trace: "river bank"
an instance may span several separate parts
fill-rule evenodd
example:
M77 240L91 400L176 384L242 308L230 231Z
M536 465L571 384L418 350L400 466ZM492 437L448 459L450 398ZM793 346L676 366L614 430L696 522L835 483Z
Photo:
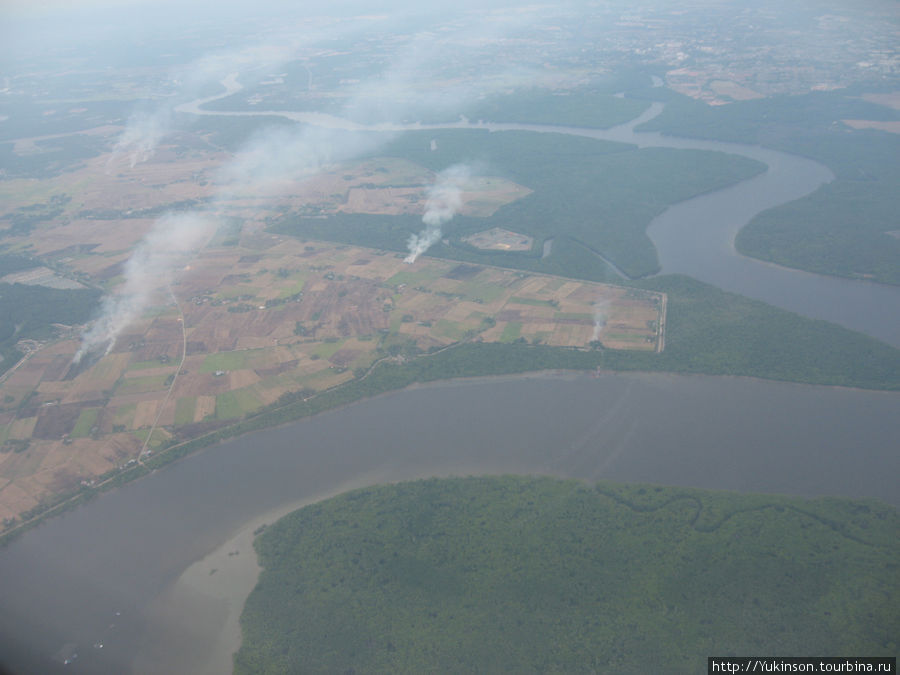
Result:
M214 674L230 670L233 655L242 644L239 620L244 602L256 584L260 570L252 543L262 526L270 524L293 510L352 489L387 482L434 476L434 472L426 471L414 476L402 471L400 473L372 475L352 481L315 497L290 503L254 519L241 527L219 548L190 566L154 604L151 623L159 623L159 632L148 634L135 668L136 673L170 672L175 665L189 663L191 672ZM502 380L513 385L519 379L576 382L577 375L545 373L540 375L463 380L437 385L418 385L406 391L419 390L426 394L432 386L452 386L463 387L496 384ZM596 474L610 475L628 447L623 444L603 458L595 468ZM567 454L570 459L587 450L591 442L582 434ZM613 410L601 415L597 427L610 423L613 416L621 414L623 410ZM738 385L754 383L765 386L766 381L743 378L724 378ZM561 470L559 466L554 470L539 472L580 478L570 469ZM884 402L900 400L896 394L884 394ZM616 373L604 373L600 377L618 377ZM832 389L834 393L850 390Z
M421 385L369 399L279 427L265 429L201 450L28 531L0 553L0 575L17 583L0 586L0 651L22 672L128 673L137 658L152 659L151 650L180 650L186 661L203 667L216 645L226 645L210 663L219 663L235 644L236 622L243 595L220 591L215 585L232 574L244 590L253 586L249 538L226 544L284 510L352 487L431 476L506 474L542 474L590 481L599 479L805 496L832 495L878 498L898 505L895 477L900 470L895 444L900 431L900 394L726 377L614 373L545 375L461 380ZM165 618L190 607L164 604L189 567L185 582L196 600L192 638L156 643L149 636L164 636L175 624ZM52 658L64 644L80 645L79 661L64 668Z
M260 430L200 451L39 526L0 552L0 576L17 582L0 589L0 651L24 671L111 673L171 670L172 657L200 672L222 672L239 642L239 611L259 572L251 548L253 530L283 513L351 487L435 475L534 473L593 480L600 478L729 490L880 498L898 504L895 477L900 471L895 445L900 431L900 394L733 378L653 374L605 373L598 375L526 376L421 385L358 402L283 426ZM785 286L781 277L754 272L733 274L733 234L756 205L771 188L774 199L794 200L828 178L827 169L803 159L749 146L688 141L633 132L638 120L610 131L568 130L576 134L640 144L747 152L772 159L768 173L719 193L700 196L664 213L677 222L651 225L651 238L669 231L681 249L656 244L666 273L690 267L690 275L797 312L844 323L848 307L867 315L869 324L854 327L900 345L900 289L881 290L877 285L796 273L814 286ZM62 645L80 645L80 659L66 667L54 660ZM705 244L679 239L679 229L701 222ZM467 127L559 132L562 128L474 124ZM846 297L832 307L837 287L851 289ZM732 218L732 201L741 203L740 218ZM772 268L756 260L754 270ZM798 180L785 180L796 169Z
M684 274L727 291L734 292L810 318L826 320L869 335L900 348L900 287L816 274L784 267L739 254L734 245L736 234L759 213L806 196L835 178L830 169L814 160L767 148L736 143L683 138L635 130L661 113L665 104L656 101L632 121L607 129L465 120L438 124L363 124L330 114L276 110L219 111L203 108L208 103L238 93L242 88L233 75L223 79L224 93L178 105L178 112L204 116L275 117L332 130L353 132L366 131L386 133L447 129L556 133L631 144L641 148L664 148L713 151L737 155L764 163L769 168L761 175L672 206L648 224L647 233L657 251L662 274Z
M241 645L240 617L245 600L256 584L261 570L253 546L254 537L266 526L294 510L320 498L290 503L255 518L241 527L238 531L216 550L189 566L168 590L154 600L148 610L151 625L133 665L133 671L136 675L183 671L203 675L217 675L232 671L232 656Z

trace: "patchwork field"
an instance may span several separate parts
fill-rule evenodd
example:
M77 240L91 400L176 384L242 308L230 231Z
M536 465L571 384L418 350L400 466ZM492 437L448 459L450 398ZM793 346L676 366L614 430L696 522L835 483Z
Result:
M290 211L325 216L339 213L422 216L436 173L414 162L389 156L335 164L312 176L300 174L242 191L240 187L229 186L227 198L222 195L224 177L220 168L235 156L210 142L209 134L185 133L170 137L152 156L132 167L128 156L109 152L85 160L63 173L37 181L31 178L0 179L0 200L4 205L0 225L7 250L46 259L69 274L65 278L48 269L30 270L3 279L9 283L36 283L63 288L79 287L77 280L87 280L113 288L121 279L123 267L137 244L151 231L159 215L170 211L179 212L207 203L215 194L217 218L239 218L245 236L262 230L268 219ZM461 188L459 213L466 216L489 217L500 207L530 194L531 190L509 180L492 176L471 176ZM226 223L210 241L213 246L236 245L240 234ZM111 150L119 127L110 126L86 131L103 138ZM16 222L28 222L27 227L16 229Z
M173 286L177 307L161 288L153 306L121 336L110 353L91 364L70 365L79 344L76 339L61 340L36 352L0 384L5 407L0 414L0 518L18 517L51 493L73 488L148 454L167 442L184 440L277 402L283 395L299 391L308 396L364 375L378 359L403 360L465 341L504 342L520 341L579 348L659 350L664 296L655 293L511 270L422 258L412 265L403 263L403 254L250 232L238 246L208 247L179 274Z
M279 236L264 230L270 219L291 212L324 216L341 213L421 216L437 174L415 162L390 156L333 165L313 176L302 175L250 190L231 189L216 201L215 215L224 223L192 260L176 272L171 294L161 285L146 312L126 329L108 354L71 365L79 346L78 327L57 326L57 340L30 343L26 360L0 378L0 519L10 524L49 497L112 474L173 443L192 438L295 395L309 396L364 376L378 360L404 360L466 341L539 343L564 347L662 350L665 302L663 295L504 269L420 258L414 265L403 264L404 254ZM234 157L208 133L186 132L170 136L154 155L133 166L128 156L111 152L120 127L106 126L87 131L108 151L73 163L41 180L13 177L0 181L1 223L8 251L37 257L44 266L11 273L5 281L61 287L95 286L115 293L130 257L164 212L197 209L221 189L221 166ZM530 194L531 190L502 177L475 175L460 186L460 215L490 217L497 209ZM471 244L487 250L531 250L533 237L495 227L471 237ZM24 157L37 149L22 139L13 152Z

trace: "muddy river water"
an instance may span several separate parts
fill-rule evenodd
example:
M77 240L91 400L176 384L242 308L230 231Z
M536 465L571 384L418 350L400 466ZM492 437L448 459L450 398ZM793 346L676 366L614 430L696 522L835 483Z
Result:
M127 673L137 657L140 672L173 672L165 664L191 664L190 672L201 672L210 657L227 658L236 643L236 618L254 575L247 524L272 521L271 511L361 485L433 475L539 473L590 480L602 478L724 489L810 495L872 496L898 504L900 394L778 383L742 378L634 374L574 375L563 374L459 381L419 387L371 399L286 426L257 432L198 453L38 527L0 552L0 653L36 672L64 671L53 659L67 645L77 645L79 656L64 672ZM244 529L244 539L221 548Z
M603 478L743 491L876 497L898 505L900 394L778 383L750 379L641 374L544 374L511 378L478 379L423 386L385 395L282 427L256 432L195 454L30 531L0 553L0 661L30 673L223 672L237 643L236 617L257 571L250 547L253 529L286 509L355 486L427 476L497 473L538 473L589 480ZM832 178L829 170L809 160L759 148L675 139L632 131L638 121L607 131L536 128L658 146L721 150L760 159L770 167L766 173L738 185L676 205L656 219L649 229L665 272L684 272L712 284L806 314L852 326L895 345L900 344L900 289L797 272L743 258L733 250L734 233L760 210L801 197ZM529 125L491 125L496 129L529 129ZM659 113L655 105L641 119Z

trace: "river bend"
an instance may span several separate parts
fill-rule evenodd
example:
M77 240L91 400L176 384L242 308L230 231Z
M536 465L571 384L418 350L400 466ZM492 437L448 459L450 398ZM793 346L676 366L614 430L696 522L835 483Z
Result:
M649 224L648 233L657 251L663 273L684 274L727 290L812 318L830 321L900 347L900 287L816 274L788 268L740 255L733 244L738 231L759 213L806 196L834 178L832 171L816 161L776 150L743 144L673 137L657 133L634 131L638 126L662 113L664 104L656 102L633 121L605 130L565 126L461 121L443 124L363 124L325 113L259 110L231 112L207 110L203 105L240 91L241 87L234 75L224 79L225 93L181 105L177 111L199 115L248 116L278 116L301 123L333 130L392 132L434 129L485 129L491 131L525 131L567 134L650 147L716 151L742 156L762 162L769 168L764 173L729 187L673 205Z

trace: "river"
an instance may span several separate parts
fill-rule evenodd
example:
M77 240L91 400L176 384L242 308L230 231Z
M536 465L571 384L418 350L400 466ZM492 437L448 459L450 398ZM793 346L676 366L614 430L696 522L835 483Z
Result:
M661 273L683 273L708 283L814 319L831 321L900 347L900 287L815 274L780 266L740 255L733 245L738 231L759 213L806 196L835 177L828 168L812 160L759 146L673 137L634 129L660 114L665 106L657 101L633 121L608 129L593 129L565 126L472 122L465 120L443 124L362 124L332 115L312 112L262 111L223 112L204 109L204 104L236 93L242 88L234 75L224 79L225 93L181 105L177 111L196 115L276 116L327 129L388 132L435 129L485 129L491 131L525 131L566 134L632 144L642 148L655 147L717 151L746 157L767 164L767 171L735 185L673 205L649 224L648 233L660 259Z
M591 480L602 478L724 489L810 495L870 496L900 504L896 481L900 466L895 440L900 436L900 394L791 384L740 378L611 373L596 377L569 374L476 379L421 386L371 399L282 427L260 431L192 455L30 531L0 553L0 653L29 666L29 672L64 672L52 658L66 645L78 645L79 657L65 672L122 673L140 652L144 663L160 663L173 658L182 665L204 657L240 604L227 597L204 596L176 615L192 619L187 624L159 609L159 599L193 563L208 556L248 523L277 508L341 491L347 487L433 475L536 473ZM141 645L145 635L168 635L169 641ZM200 574L215 580L211 571L225 566L212 562ZM250 556L248 540L232 559Z
M870 496L900 504L895 478L899 474L900 394L768 382L749 379L627 374L535 376L460 381L407 389L209 448L39 526L0 552L0 659L27 672L123 673L133 668L162 671L166 663L207 667L208 653L232 645L240 594L203 594L203 589L229 579L227 565L248 559L253 526L281 509L359 485L434 475L538 473L590 480L602 478L724 489L810 495ZM857 328L897 346L900 341L900 289L797 272L743 258L733 251L734 233L758 211L805 195L832 177L826 168L808 160L752 146L684 140L634 132L634 126L660 110L655 105L636 121L608 131L511 125L448 125L572 133L648 146L696 148L732 152L766 162L768 172L738 185L675 205L650 224L665 272L681 272L787 309ZM75 653L79 656L67 667L60 660Z

